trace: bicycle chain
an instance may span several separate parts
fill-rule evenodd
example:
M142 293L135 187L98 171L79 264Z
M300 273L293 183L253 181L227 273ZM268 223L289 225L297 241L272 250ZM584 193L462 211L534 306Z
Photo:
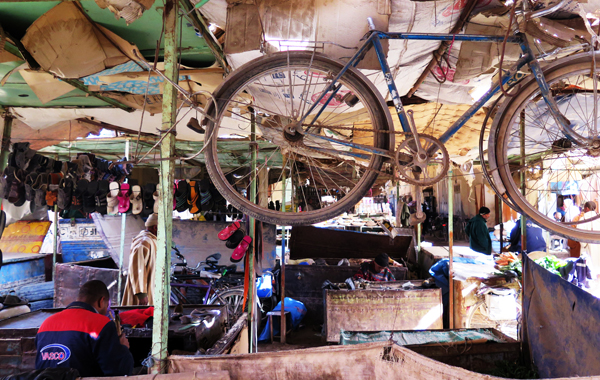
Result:
M387 134L391 134L404 135L411 134L410 132L385 130L374 131L373 129L363 128L348 127L334 126L324 126L320 128L324 128L334 130L350 130L354 132L355 131L374 132ZM306 126L308 125L304 125L302 126Z

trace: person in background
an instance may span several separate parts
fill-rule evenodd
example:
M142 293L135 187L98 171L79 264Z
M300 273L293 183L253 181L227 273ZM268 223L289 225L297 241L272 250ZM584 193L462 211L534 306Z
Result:
M487 225L487 220L489 219L491 211L486 207L481 207L478 214L469 220L465 228L465 234L469 237L470 247L474 251L489 255L492 253L492 244Z
M133 239L129 259L129 267L125 288L123 295L122 305L153 305L153 295L155 276L155 263L157 248L157 235L158 214L152 213L145 222L146 230L142 231Z
M526 220L526 248L527 252L533 252L537 251L546 252L547 247L545 239L543 237L543 230L539 227L535 225L530 220ZM511 252L521 252L521 219L519 218L510 233L510 245L508 249Z
M110 297L109 292L105 284L97 279L87 282L81 286L76 301L68 305L66 309L47 318L41 325L35 338L37 351L36 358L36 369L57 368L72 368L78 370L80 377L121 376L132 375L134 360L129 348L129 343L124 334L118 335L115 323L106 316L108 310Z
M395 281L395 278L388 267L390 261L389 257L387 253L381 253L373 260L366 262L362 263L359 270L353 277L355 279L363 279L367 281Z
M594 244L581 242L581 254L586 254L591 260L591 265L594 276L596 279L600 277L600 244ZM596 208L597 209L596 203L592 201L589 201L584 204L583 212L573 221L579 221L589 219L597 216ZM592 231L596 231L600 232L600 219L596 219L589 222L577 224L577 228Z

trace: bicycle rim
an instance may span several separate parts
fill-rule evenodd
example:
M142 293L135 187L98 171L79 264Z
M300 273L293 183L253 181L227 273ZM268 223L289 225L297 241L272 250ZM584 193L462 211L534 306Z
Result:
M208 304L213 305L227 305L228 311L228 317L231 322L234 323L244 311L243 308L243 302L244 294L243 289L229 289L221 292L217 292L209 301Z
M591 144L592 140L598 141L598 132L594 130L594 124L599 120L594 104L595 94L592 89L598 75L591 76L591 54L556 64L544 74L561 112L575 125L574 131L591 140L583 147L569 141L558 126L541 96L537 83L532 80L513 98L508 100L494 122L496 128L495 159L497 163L498 172L507 195L522 212L540 226L557 234L581 241L600 242L600 220L584 219L577 225L556 222L554 218L557 194L578 195L579 204L589 201L600 202L600 151ZM578 212L574 209L566 218L569 223ZM525 177L524 195L521 188L521 174Z
M237 70L215 93L217 103L216 122L207 124L206 136L210 136L206 153L207 169L216 187L229 202L247 214L268 223L283 225L298 225L315 223L332 218L351 208L373 184L382 167L383 157L369 152L359 147L343 145L340 141L384 149L389 147L389 135L381 132L388 129L391 124L389 113L382 98L373 86L358 70L351 68L339 79L334 90L330 91L319 101L319 97L343 67L341 63L311 52L283 52L255 60ZM294 133L284 129L298 122L315 102L320 103L304 120L302 126L309 134ZM256 185L257 199L250 198L252 185ZM253 168L253 150L256 157L256 169ZM327 100L333 92L334 96L327 104Z
M492 320L490 317L490 312L485 301L480 301L470 309L465 326L467 328L493 328L514 339L519 339L519 323L517 319L505 320ZM520 307L518 307L518 313L520 316Z

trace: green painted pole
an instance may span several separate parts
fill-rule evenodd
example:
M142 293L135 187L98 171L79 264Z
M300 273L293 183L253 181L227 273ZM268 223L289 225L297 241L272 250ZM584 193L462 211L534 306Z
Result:
M254 218L250 216L249 221L249 234L253 240L248 252L249 258L249 287L248 291L249 299L248 314L250 330L250 338L249 353L256 352L257 346L257 324L256 296L255 259L256 233L256 222ZM250 201L256 203L257 187L257 154L256 131L256 116L253 110L251 110L251 134L250 138L251 142L251 168Z
M154 316L151 354L156 362L150 371L154 374L166 372L167 345L168 335L170 283L171 245L172 235L173 188L175 163L172 159L175 149L175 134L172 130L160 145L161 158L159 171L160 181L159 187L160 191L158 220L157 253L155 268L154 308ZM178 78L177 55L177 28L178 0L166 0L163 10L164 16L165 75L176 83ZM166 132L176 122L177 100L176 88L166 83L163 95L162 120L162 132Z
M125 244L126 219L126 213L122 213L121 218L121 234L120 241L119 264L118 287L118 296L117 301L120 306L122 303L122 292L121 294L122 286L122 273ZM129 154L130 142L128 138L125 142L125 159L128 160L129 158Z
M12 129L12 124L14 117L10 112L6 111L3 115L4 120L2 138L0 148L0 174L1 176L8 164L8 158L10 150L10 146ZM2 205L2 200L0 197L0 205Z

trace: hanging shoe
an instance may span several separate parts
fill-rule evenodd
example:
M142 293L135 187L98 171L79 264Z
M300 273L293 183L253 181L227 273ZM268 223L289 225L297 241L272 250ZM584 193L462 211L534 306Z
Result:
M98 190L99 186L99 182L94 180L89 182L87 189L83 193L82 197L83 201L83 213L92 213L96 211L96 205L95 196ZM86 155L82 157L87 157Z
M35 196L35 192L32 187L36 180L38 176L38 172L32 172L26 176L25 182L24 187L25 185L25 198L27 201L34 202Z
M35 182L33 183L32 188L35 194L33 199L37 207L47 206L45 198L47 186L47 173L40 173L37 177Z
M111 182L109 186L109 192L107 195L107 215L117 215L118 211L119 201L118 196L120 192L120 187L118 182Z
M121 213L125 213L129 210L131 205L130 202L130 185L126 183L122 183L120 187L120 192L118 196L118 202L119 200L118 208L118 212Z
M268 208L272 210L275 210L275 206L273 201L270 201L268 205Z
M248 248L252 242L252 238L249 236L245 236L240 243L234 250L231 256L230 261L233 262L238 262L242 260L248 250Z
M176 209L179 212L183 212L189 209L189 205L188 200L190 192L190 187L186 180L180 180L177 184L177 189L175 193Z
M199 208L203 211L208 211L212 210L214 204L213 202L212 195L210 192L210 183L208 179L203 179L205 180L200 181L199 187L200 191L199 199L200 203L200 207Z
M240 224L237 220L229 225L219 232L218 237L220 240L224 241L226 240L234 234L234 232L240 228Z
M231 236L227 239L225 244L227 248L232 249L236 248L240 243L243 239L245 235L245 231L243 229L239 228L239 229L235 230Z
M81 211L83 208L83 202L84 194L87 190L89 183L86 179L79 179L75 184L72 195L71 202L70 210L75 211Z
M132 212L133 215L138 215L142 213L144 206L143 204L142 189L139 185L134 185L131 190L131 194L129 198L130 200Z
M95 195L95 211L103 215L107 214L107 195L109 191L109 182L101 179L98 183L98 189Z
M154 211L154 202L153 194L156 190L156 184L148 183L143 188L142 195L143 193L143 205L142 216L150 216Z
M197 186L196 181L190 181L189 184L189 195L188 200L189 210L191 214L196 214L200 212L200 209L197 204L199 197L199 192Z
M69 208L71 204L73 185L69 178L63 178L59 184L57 204L60 210L64 210Z

